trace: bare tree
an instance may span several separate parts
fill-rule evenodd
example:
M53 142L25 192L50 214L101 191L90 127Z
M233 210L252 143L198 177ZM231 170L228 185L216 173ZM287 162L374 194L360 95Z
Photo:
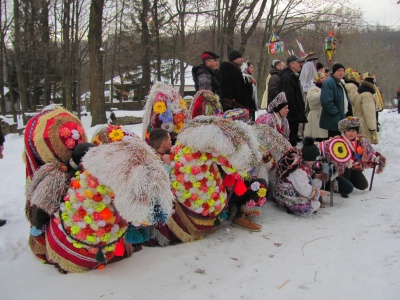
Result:
M102 36L102 21L104 0L92 0L90 10L89 33L88 37L89 45L90 67L90 77L91 89L90 87L91 97L92 127L93 126L106 123L105 106L104 92L103 59Z

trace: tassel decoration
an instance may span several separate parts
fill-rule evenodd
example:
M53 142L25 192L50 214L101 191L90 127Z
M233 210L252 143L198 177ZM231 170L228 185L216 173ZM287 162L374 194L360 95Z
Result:
M100 262L100 263L105 261L106 260L103 252L101 248L99 248L97 254L95 256L96 261Z
M140 243L144 240L142 235L140 231L135 228L134 226L130 225L127 231L127 233L125 237L125 239L128 243L135 244Z
M244 182L242 181L244 180L239 179L238 181L237 179L234 189L234 191L236 195L241 196L246 192L247 188Z
M120 256L120 257L124 256L125 249L124 245L122 241L120 241L116 243L114 253L115 256Z

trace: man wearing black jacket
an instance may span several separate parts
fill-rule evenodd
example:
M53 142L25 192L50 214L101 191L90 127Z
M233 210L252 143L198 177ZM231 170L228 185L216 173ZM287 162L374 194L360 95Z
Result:
M218 60L219 56L212 52L208 51L202 53L201 59L202 57L203 64L196 66L192 68L192 73L193 79L195 83L195 87L196 91L203 90L209 90L216 94L220 95L220 85L219 80L217 74L217 70L219 66L219 62Z
M299 76L304 59L298 57L294 55L292 55L287 58L287 67L283 69L280 75L280 91L285 92L287 101L288 101L289 111L287 117L289 124L290 131L289 136L289 141L293 147L297 145L298 128L300 123L308 123L305 112L305 105L303 97L303 93L300 81Z

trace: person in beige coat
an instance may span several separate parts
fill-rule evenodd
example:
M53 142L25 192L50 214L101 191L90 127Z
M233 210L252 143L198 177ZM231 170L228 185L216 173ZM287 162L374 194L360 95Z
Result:
M363 125L360 129L359 134L363 134L368 141L372 144L378 144L377 130L376 111L376 106L374 96L376 90L373 77L367 77L360 83L360 87L358 89L358 94L353 101L354 101L354 107L353 112L355 117L362 119Z
M315 86L313 86L308 89L307 98L310 110L308 116L308 123L305 124L304 135L305 136L313 137L316 141L320 141L328 138L328 131L319 127L319 124L322 107L320 101L321 88L322 84L326 79L324 72L319 72L315 77Z

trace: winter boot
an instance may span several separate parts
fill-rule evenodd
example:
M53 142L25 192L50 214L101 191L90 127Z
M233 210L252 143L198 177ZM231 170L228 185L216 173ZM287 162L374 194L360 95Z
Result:
M0 227L6 224L6 220L0 219Z
M247 216L243 214L244 215L237 216L234 218L231 224L234 227L242 228L250 231L257 232L261 231L262 226L258 224L251 221Z

